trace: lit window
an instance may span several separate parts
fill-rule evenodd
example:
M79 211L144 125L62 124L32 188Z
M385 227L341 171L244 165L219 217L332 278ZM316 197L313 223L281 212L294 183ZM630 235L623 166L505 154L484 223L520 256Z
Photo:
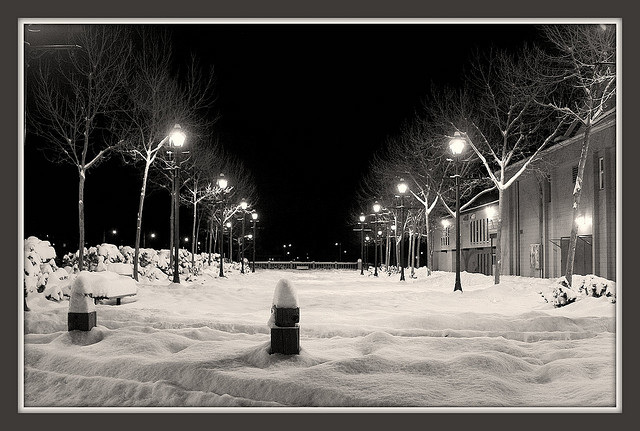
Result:
M451 226L447 225L443 228L443 232L442 235L440 239L441 246L449 246L450 244L450 227Z
M599 167L598 165L599 171L599 187L601 190L604 189L604 159L605 158L601 157L599 159Z

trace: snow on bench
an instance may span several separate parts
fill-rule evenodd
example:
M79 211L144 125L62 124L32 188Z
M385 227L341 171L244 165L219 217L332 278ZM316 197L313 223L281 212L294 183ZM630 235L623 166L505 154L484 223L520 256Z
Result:
M116 299L117 306L121 304L121 298L128 296L132 296L137 294L137 287L136 283L132 278L108 271L97 272L81 271L74 280L71 287L70 311L75 312L86 312L92 310L84 310L87 306L83 302L82 298L92 298L96 304L98 300L107 299ZM76 307L81 309L76 311Z

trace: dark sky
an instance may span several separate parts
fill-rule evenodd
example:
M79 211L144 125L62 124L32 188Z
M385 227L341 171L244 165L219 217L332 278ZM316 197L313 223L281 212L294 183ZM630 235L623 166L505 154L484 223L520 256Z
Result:
M215 69L216 110L220 117L216 124L223 146L240 157L256 179L259 201L256 206L260 216L260 242L258 258L282 256L282 244L294 244L293 253L302 259L335 260L338 254L334 244L341 241L345 260L355 261L359 253L353 219L355 190L371 156L419 106L431 84L458 84L469 56L477 49L487 49L491 46L512 48L534 38L537 33L533 25L443 24L191 24L171 25L179 53L187 58L193 51L204 65L213 64ZM77 234L77 173L70 165L52 165L45 162L32 139L28 135L24 161L25 235L52 236L54 241L70 243ZM133 244L139 180L133 169L122 167L114 160L90 172L86 188L87 240L91 246L105 239L118 244ZM143 221L145 232L158 232L158 244L147 242L146 246L167 247L169 232L169 196L157 191L148 197ZM180 230L189 232L190 210L183 210ZM119 238L111 239L108 231L117 228Z

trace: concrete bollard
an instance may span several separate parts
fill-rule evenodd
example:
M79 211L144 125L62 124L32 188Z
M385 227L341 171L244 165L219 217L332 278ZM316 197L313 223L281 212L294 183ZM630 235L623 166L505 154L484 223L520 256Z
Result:
M271 347L270 354L279 353L288 355L295 354L299 354L300 347L299 338L299 320L300 312L297 298L297 294L295 289L288 280L282 279L277 284L274 294L273 303L271 310L271 316L268 323L271 329Z

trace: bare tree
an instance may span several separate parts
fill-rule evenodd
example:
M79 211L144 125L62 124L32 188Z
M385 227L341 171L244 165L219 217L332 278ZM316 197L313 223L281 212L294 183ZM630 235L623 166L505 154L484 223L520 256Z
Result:
M467 107L463 106L459 116L464 122L453 125L465 138L484 167L485 173L498 191L498 209L495 283L499 284L502 265L502 230L504 214L504 192L518 179L540 152L558 136L564 124L555 113L535 103L545 87L538 85L536 75L538 71L530 66L541 62L533 50L524 50L517 56L512 56L503 51L491 52L487 58L478 59L474 62L470 77L472 98L467 100ZM518 170L511 175L507 175L507 167L513 162L523 162Z
M589 151L590 139L592 127L615 102L616 88L616 37L615 26L587 24L544 26L545 34L555 48L549 59L550 65L544 78L548 83L557 84L557 92L551 92L552 97L546 103L571 120L579 123L584 131L576 181L573 193L572 212L572 226L565 272L567 283L571 286L573 273L578 227L577 220L580 213L583 175Z
M199 204L220 193L220 191L216 184L215 179L220 171L222 163L214 145L206 145L197 145L190 153L190 162L186 169L188 177L184 184L184 191L182 199L193 208L192 227L192 243L191 247L192 259L192 268L195 268L195 258L197 243L197 232Z
M243 210L240 205L242 199L246 200L252 208L257 204L257 196L255 184L252 174L245 167L240 159L219 147L216 153L217 160L214 170L207 170L210 176L207 180L209 185L207 196L202 202L209 217L207 229L209 241L209 266L212 262L212 253L218 241L218 237L222 232L222 227L235 216ZM217 183L219 173L223 173L228 182L227 188L222 190ZM218 246L222 250L222 240ZM222 259L222 251L219 257Z
M209 70L205 75L193 59L185 73L179 74L173 72L173 58L169 33L156 31L142 26L135 34L136 52L131 61L130 81L128 87L129 102L127 112L129 131L127 138L126 154L133 156L134 160L143 162L143 173L136 224L136 229L133 276L138 281L138 265L144 203L149 173L159 155L162 160L168 146L172 130L177 123L188 135L189 145L194 147L208 126L202 111L210 105L213 74Z
M44 153L54 162L72 164L78 171L78 223L79 227L78 266L81 271L84 266L85 227L84 194L87 171L102 162L114 148L121 144L121 138L116 131L120 129L115 126L123 100L123 91L126 80L126 66L130 58L131 49L126 28L114 25L83 25L74 31L72 39L79 49L58 52L53 56L44 57L34 72L34 85L30 86L33 109L30 116L35 133L43 137L49 145Z

